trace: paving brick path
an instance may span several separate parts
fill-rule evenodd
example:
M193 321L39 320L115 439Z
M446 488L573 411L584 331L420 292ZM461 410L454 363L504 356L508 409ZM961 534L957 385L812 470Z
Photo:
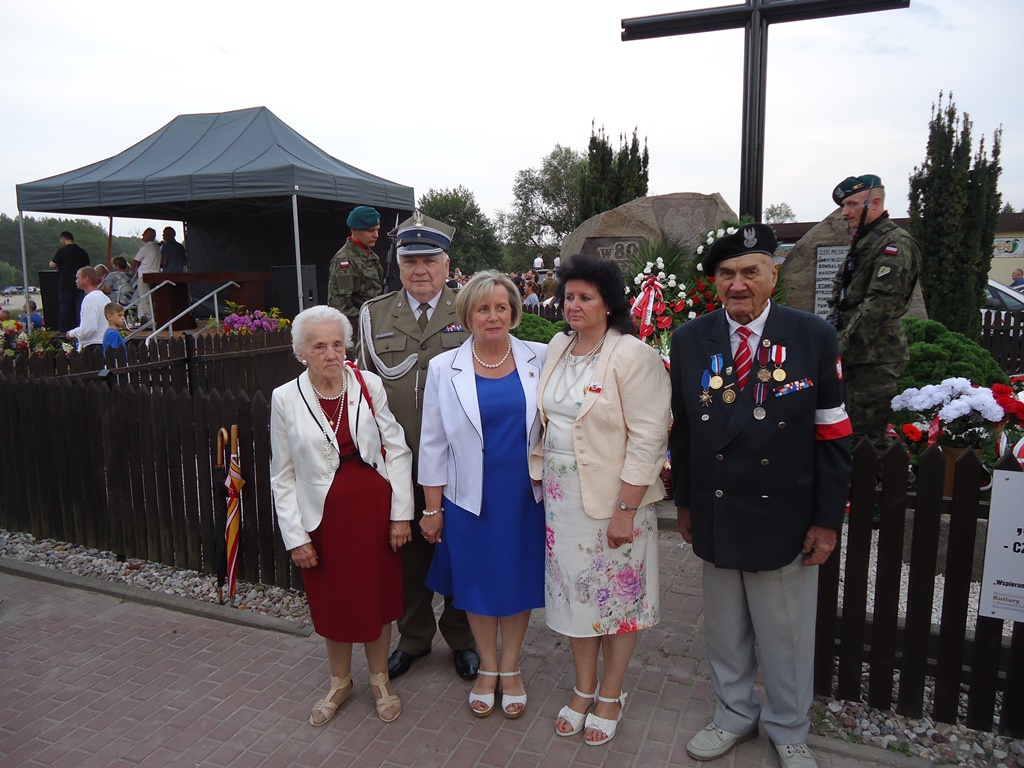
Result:
M364 660L358 649L354 661L355 692L328 727L313 728L306 723L312 702L324 693L328 673L320 638L237 624L68 586L83 583L71 577L62 585L0 571L0 768L85 768L229 766L233 768L303 766L358 767L581 766L647 767L697 765L685 753L686 740L712 716L712 694L704 657L698 561L673 533L661 533L662 622L643 634L625 681L629 699L619 734L607 747L587 747L580 736L560 739L552 732L555 714L567 701L573 682L568 643L545 628L541 611L534 612L521 664L529 695L527 714L519 720L507 720L497 713L481 721L471 716L465 700L471 685L454 676L451 654L443 642L392 687L405 703L399 721L384 725L374 714ZM861 745L814 738L811 743L822 767L928 765L924 762ZM763 735L721 760L707 764L713 768L778 767L774 750Z

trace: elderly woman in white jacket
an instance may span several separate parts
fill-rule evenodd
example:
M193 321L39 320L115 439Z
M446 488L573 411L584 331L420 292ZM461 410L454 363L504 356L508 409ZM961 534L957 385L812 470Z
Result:
M510 720L522 716L528 700L519 670L519 656L532 609L543 606L544 524L540 485L533 485L529 475L529 452L540 443L541 428L535 393L547 346L519 340L509 334L522 316L521 296L513 283L498 271L477 272L459 293L455 306L459 321L472 336L458 348L431 359L425 388L418 472L427 505L419 527L428 541L437 544L426 583L433 591L452 596L455 607L466 610L481 660L479 675L468 702L475 717L485 717L493 711L499 677L503 688L501 710ZM501 637L501 659L498 655L498 633Z
M314 705L309 721L316 727L327 723L353 691L351 672L352 644L363 642L378 716L387 723L396 719L402 710L399 698L389 692L387 666L391 623L403 613L401 565L398 549L410 540L413 515L412 461L403 430L390 411L380 378L344 362L352 336L350 323L342 313L325 305L305 310L294 319L292 330L294 354L308 368L297 379L273 390L271 424L272 453L271 482L280 532L295 565L301 569L314 628L325 640L331 675L329 694Z

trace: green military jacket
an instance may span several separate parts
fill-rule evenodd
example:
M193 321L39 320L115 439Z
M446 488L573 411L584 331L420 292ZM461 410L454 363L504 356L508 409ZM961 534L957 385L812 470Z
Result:
M379 295L382 290L383 271L379 259L375 253L367 251L349 239L330 261L327 303L347 316L353 326L355 338L359 338L357 324L359 311L364 302Z
M422 412L422 402L428 364L431 359L441 353L459 347L470 335L459 323L455 311L456 293L444 286L426 329L420 329L404 287L363 304L360 320L363 325L359 350L360 367L381 376L387 396L389 407L405 431L407 441L417 462Z
M921 260L918 243L885 215L854 245L845 261L852 262L852 272L844 292L843 285L848 263L842 265L835 276L832 296L829 303L830 313L837 315L839 348L844 363L852 365L898 362L906 362L909 358L907 339L900 321L906 312L919 276Z

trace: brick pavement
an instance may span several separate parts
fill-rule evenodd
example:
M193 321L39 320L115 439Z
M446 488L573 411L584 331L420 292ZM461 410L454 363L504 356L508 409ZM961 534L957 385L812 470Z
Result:
M573 687L569 643L544 627L542 611L534 612L521 665L530 697L526 717L509 721L497 713L482 721L471 716L465 700L471 685L454 676L450 652L443 643L392 686L405 703L400 720L388 726L376 718L367 684L365 663L357 649L354 661L355 692L329 726L313 729L306 721L312 702L323 694L328 673L320 639L232 623L0 571L0 768L31 768L56 765L83 768L230 766L236 768L301 766L427 768L569 766L693 766L684 749L692 733L705 725L714 710L704 655L698 562L689 549L678 547L678 535L661 534L662 623L643 633L625 681L629 699L618 737L605 747L587 747L580 737L555 737L551 723ZM822 768L927 765L922 761L869 747L811 738ZM778 759L764 735L709 766L716 768L777 767Z

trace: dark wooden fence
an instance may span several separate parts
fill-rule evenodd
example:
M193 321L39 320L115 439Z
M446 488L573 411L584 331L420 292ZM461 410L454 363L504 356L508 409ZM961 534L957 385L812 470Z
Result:
M116 357L109 352L106 358L94 347L79 353L48 352L42 355L0 358L0 373L9 379L24 380L56 377L87 381L99 378L112 385L168 389L196 394L199 390L229 392L269 392L275 387L296 376L302 369L292 352L290 331L238 335L208 334L162 337L149 343L134 339Z
M932 719L956 723L962 686L968 686L966 725L981 730L993 730L998 689L1002 694L999 731L1017 738L1024 736L1024 624L1015 621L1010 639L1003 639L1003 621L983 616L969 620L970 588L976 549L984 546L985 534L978 524L988 518L988 504L980 490L989 477L975 453L967 450L956 462L952 497L943 497L947 459L935 446L922 455L914 488L907 487L909 456L900 442L885 455L882 488L876 486L876 458L872 447L864 440L855 451L842 590L840 595L840 558L834 555L820 570L815 671L815 693L850 700L863 700L884 712L895 704L897 713L921 718L927 676L934 687ZM873 513L877 506L881 513L872 612L867 609ZM901 569L908 549L909 575L905 618L899 616ZM932 625L936 573L944 574L940 622ZM940 530L948 522L945 562L939 561ZM1013 456L1006 456L998 468L1013 471L1022 469ZM865 665L868 672L866 698L862 687Z
M1024 312L998 312L991 310L985 310L982 315L981 345L990 352L1005 372L1009 374L1024 373Z
M178 348L168 341L135 367L115 365L106 377L83 371L44 375L24 377L0 370L0 423L7 425L0 513L1 527L211 574L218 570L215 501L226 493L214 472L217 428L238 424L242 475L239 579L287 587L302 586L278 535L270 490L269 386L296 376L298 365L285 345L274 356L266 347ZM860 701L865 664L869 670L866 699L872 706L921 717L926 677L934 684L933 719L955 723L962 685L969 685L966 724L990 731L999 713L999 731L1018 738L1024 735L1024 624L1016 623L1009 642L1002 637L1003 622L986 617L968 620L969 592L980 521L988 518L988 507L979 490L984 471L974 453L967 452L958 460L952 497L943 497L946 458L934 447L922 457L914 487L907 487L909 457L900 443L885 455L882 488L876 489L876 459L870 445L863 441L856 451L842 590L838 550L820 571L815 687L818 694ZM882 509L872 613L867 610L872 533L871 516L877 504ZM908 550L910 571L906 615L899 617L901 562ZM945 574L940 623L932 625L935 573ZM938 556L941 526L948 523L948 552L943 562ZM1020 470L1015 460L1008 459L1002 468ZM268 369L259 375L242 369L262 366ZM234 387L252 386L252 396ZM899 673L898 691L893 694L896 669Z

